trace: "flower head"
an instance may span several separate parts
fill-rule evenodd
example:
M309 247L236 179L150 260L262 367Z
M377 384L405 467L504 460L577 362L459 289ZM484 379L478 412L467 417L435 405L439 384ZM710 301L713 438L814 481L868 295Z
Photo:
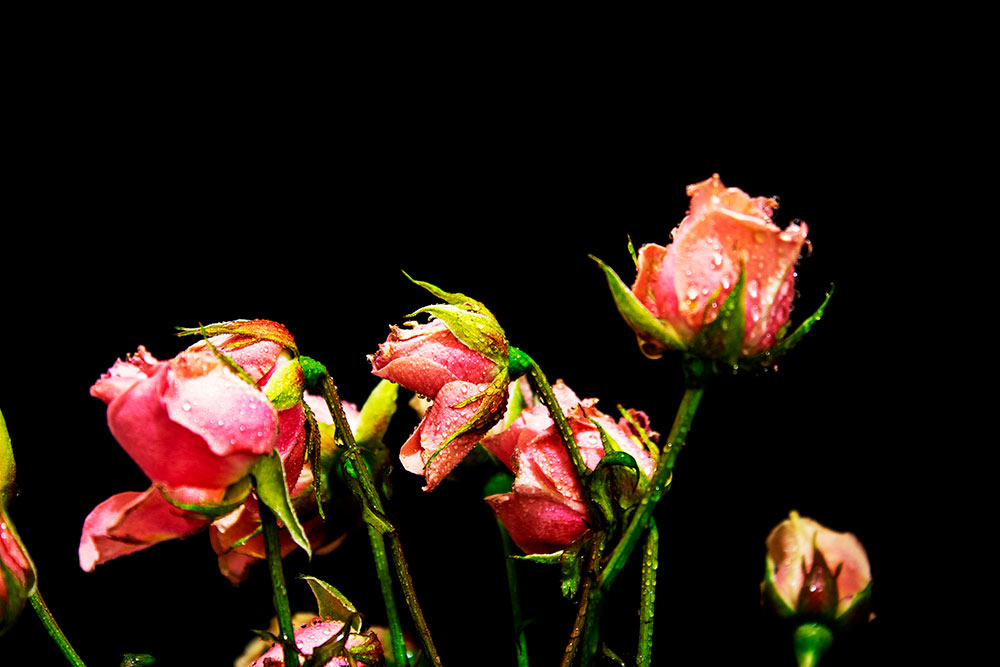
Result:
M767 538L766 576L762 586L766 600L780 616L806 616L823 618L843 624L863 619L867 609L872 577L865 549L853 534L832 531L811 519L799 516L794 510L788 518L776 526Z
M302 374L292 336L282 325L264 320L245 320L211 325L197 330L211 337L197 342L168 361L159 361L141 346L135 354L117 362L91 387L91 394L106 402L108 425L115 438L153 483L147 491L119 493L97 506L85 520L80 547L80 566L87 571L110 559L144 549L163 540L187 536L204 528L217 516L235 509L249 494L248 474L263 456L276 450L280 454L285 477L293 485L302 471L306 448Z
M19 616L28 597L34 592L36 577L33 564L7 515L7 500L12 495L15 468L12 448L2 413L0 413L0 635L3 635Z
M424 324L408 323L407 328L393 327L387 341L380 345L377 353L369 356L374 374L432 399L431 406L411 436L401 448L400 459L406 470L426 477L425 490L431 490L474 448L481 436L501 418L507 401L508 367L508 344L502 328L483 304L463 295L447 293L425 283L419 283L448 303L424 307L419 312L431 314L432 320Z
M516 474L511 493L490 495L486 499L517 545L526 553L533 554L554 552L569 546L589 528L591 516L569 455L545 406L538 404L523 411L506 429L483 439L482 443ZM605 453L601 430L614 441L615 446L631 455L645 476L652 475L654 464L648 452L632 437L631 428L625 419L616 422L595 407L596 399L582 400L562 382L556 382L553 391L572 429L584 462L590 470L595 469Z
M807 225L794 223L782 230L770 220L777 201L765 197L750 197L737 188L725 188L717 174L686 189L692 201L687 215L673 232L670 245L646 244L640 248L637 259L637 276L630 291L607 266L603 266L620 312L636 333L643 353L656 358L669 348L732 363L742 357L754 357L768 352L783 338L794 298L795 266L806 239Z

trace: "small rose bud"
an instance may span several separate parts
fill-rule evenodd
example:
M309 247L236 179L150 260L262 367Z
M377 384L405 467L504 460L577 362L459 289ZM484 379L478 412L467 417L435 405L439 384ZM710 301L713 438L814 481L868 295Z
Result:
M0 635L4 634L13 624L20 614L28 597L34 593L36 577L34 567L28 554L18 537L6 511L8 499L12 495L15 467L12 448L2 413L0 413Z
M867 613L872 580L869 563L864 548L853 534L835 532L808 518L802 517L793 511L788 518L773 529L767 540L766 574L762 587L765 602L780 616L815 618L844 625L863 619Z

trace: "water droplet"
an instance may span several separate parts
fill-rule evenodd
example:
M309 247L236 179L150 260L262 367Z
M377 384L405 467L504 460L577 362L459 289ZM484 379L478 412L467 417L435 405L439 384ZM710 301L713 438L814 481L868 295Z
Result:
M694 301L698 297L699 291L698 287L693 284L689 286L686 294L689 301Z
M723 255L719 252L715 252L713 255L712 262L713 266L717 268L720 267L723 261Z
M220 426L224 426L225 423L224 420L220 419L216 423Z
M757 298L759 294L759 285L757 280L753 278L750 282L748 286L748 293L751 298Z
M754 234L754 240L758 243L763 243L766 239L766 234L762 231L756 231Z
M190 403L185 402L182 406L182 409L186 412L190 412L191 408L192 407Z

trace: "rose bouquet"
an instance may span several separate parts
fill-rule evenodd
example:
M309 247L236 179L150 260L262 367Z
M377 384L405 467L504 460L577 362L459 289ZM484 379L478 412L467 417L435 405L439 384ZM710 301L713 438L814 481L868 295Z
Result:
M620 313L615 332L634 332L641 354L681 369L652 383L634 380L638 390L624 407L611 398L622 393L612 382L596 382L586 359L553 356L547 341L560 337L598 346L595 326L586 312L566 312L563 330L538 333L509 316L510 303L486 301L399 275L398 291L430 292L433 304L382 314L390 333L352 354L367 361L365 379L340 380L341 349L318 360L319 339L268 319L226 321L179 330L191 343L165 362L141 344L97 377L89 393L104 404L107 429L132 466L126 483L91 475L97 502L81 520L76 561L93 578L120 567L139 572L154 552L164 550L182 568L197 567L189 554L207 550L215 561L213 576L240 592L266 582L262 600L273 625L260 624L238 665L365 665L528 664L539 659L561 665L670 664L672 612L692 608L671 593L681 589L683 554L698 548L674 540L675 513L708 520L705 512L665 496L686 475L686 451L712 448L694 438L705 399L746 377L767 379L821 319L831 294L797 294L797 265L810 245L807 223L775 224L776 200L725 187L718 175L688 187L689 211L664 244L651 242L631 251L636 277L628 280L601 258L586 268L609 287L586 297ZM800 666L829 659L869 617L872 575L866 554L857 539L794 513L756 543L767 550L762 585L758 563L752 603L774 616ZM43 602L44 568L25 531L17 532L13 461L26 436L2 431L0 612L4 632L19 633L29 605L70 664L86 664L70 618ZM479 589L503 622L462 618L463 611L438 602L451 588ZM511 286L512 295L547 289L552 279L537 262ZM121 664L152 664L155 647L122 645ZM362 326L342 309L326 314L320 330ZM469 648L454 656L447 628L470 625ZM444 528L433 534L408 528L414 515L432 516ZM470 544L485 524L496 538L489 549ZM668 383L681 395L676 409L662 409ZM362 566L340 564L347 550L363 551ZM604 353L631 354L617 339ZM811 300L811 314L795 318L803 300ZM547 303L557 309L565 292L554 292ZM203 664L192 639L191 664ZM177 592L187 600L201 599L196 591ZM550 382L541 362L559 379Z

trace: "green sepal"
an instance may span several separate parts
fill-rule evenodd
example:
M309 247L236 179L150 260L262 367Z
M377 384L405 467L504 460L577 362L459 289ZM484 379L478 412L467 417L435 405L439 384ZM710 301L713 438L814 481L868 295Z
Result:
M441 320L460 341L472 350L505 367L508 362L508 348L505 335L497 320L484 304L463 294L446 292L431 284L414 279L404 273L407 278L416 284L426 289L446 303L427 306L410 314L410 318L420 313L427 313Z
M642 472L632 455L626 452L618 450L605 454L587 480L587 486L592 503L600 510L605 527L613 525L621 515L622 511L636 504ZM623 479L621 468L632 470Z
M795 615L795 609L782 596L778 590L775 583L776 572L774 563L769 556L765 562L765 575L762 587L762 601L767 608L778 617L783 618L787 618Z
M247 476L234 483L227 488L222 500L218 503L208 503L204 504L192 503L184 503L170 496L168 488L161 486L157 487L162 497L171 505L185 511L200 515L208 519L213 519L225 516L242 505L252 489L251 479Z
M849 628L868 621L870 617L869 612L872 590L872 582L869 582L867 586L853 597L849 606L837 615L837 624L845 628Z
M6 508L7 502L8 490L13 488L13 485L16 471L12 445L2 412L0 410L0 508Z
M213 355L228 368L249 385L257 387L256 381L238 364L230 357L217 348L214 344L209 341L207 333L203 331L204 342Z
M265 388L266 395L276 410L282 410L290 408L301 402L305 384L303 371L298 358L275 369L268 381Z
M604 273L617 308L624 319L636 333L640 341L640 348L646 356L655 357L662 356L663 349L685 350L685 346L676 330L668 323L655 317L639 300L632 291L609 266L595 256L589 256L600 266ZM655 344L654 348L647 347L650 342Z
M449 435L428 458L424 467L428 467L435 457L457 438L471 431L485 432L503 417L503 410L499 409L498 405L506 402L494 399L507 392L509 382L506 365L500 371L484 391L474 395L452 407L458 408L463 407L481 399L480 406L469 420Z
M311 559L312 553L310 543L304 529L295 513L285 477L284 467L279 454L275 449L270 454L260 457L251 470L258 499L266 505L277 517L288 531L294 542L306 552Z
M156 662L155 658L148 654L130 654L125 654L119 667L142 667L153 664Z
M579 539L562 551L560 559L560 588L563 596L567 599L575 598L579 589L580 583L585 571L589 552L590 538L588 533L583 538Z
M232 334L245 337L245 340L229 343L229 347L238 348L247 346L262 340L274 342L290 350L297 355L298 351L293 338L283 327L280 329L264 324L265 320L238 320L230 322L217 323L195 327L177 327L177 336L195 335L200 334L212 336L223 334Z
M518 560L528 561L546 565L561 565L564 550L557 551L545 554L536 554L512 555L511 558Z
M3 610L0 614L0 637L11 627L22 611L25 603L35 592L37 581L37 576L35 566L28 552L21 541L13 524L10 520L4 507L0 506L0 531L6 532L27 562L27 567L24 572L25 580L25 586L21 585L19 580L13 573L9 571L3 559L0 559L0 572L6 593L0 601L3 606Z
M636 268L638 268L639 262L638 256L634 245L630 235L627 234L627 249L630 256L631 257Z
M428 282L416 280L404 272L404 276L415 284L425 289L435 296L441 299L450 305L459 306L468 311L481 313L493 319L493 315L483 303L468 296L460 293L450 293L443 290Z
M834 291L834 285L831 284L830 288L826 294L824 299L816 311L800 324L792 334L782 338L779 331L779 341L765 352L742 360L740 366L750 369L773 365L776 360L794 347L811 329L815 323L821 319ZM785 330L787 331L788 323L786 323Z
M720 359L731 366L739 359L746 330L745 295L745 266L741 263L741 269L735 285L720 307L718 316L711 322L704 324L693 342L691 347L695 354L700 354L706 357ZM719 293L718 291L709 302L714 303ZM704 317L708 314L710 306L705 306Z
M521 386L521 383L513 383L513 388L510 392L507 408L504 418L503 426L506 430L518 418L527 406Z
M371 507L369 503L362 503L362 520L371 526L382 535L390 534L394 533L396 529L388 517ZM348 457L343 457L341 466L344 480L356 490L356 495L360 497L364 495L361 487L361 483L355 470L353 462ZM366 466L367 462L362 461Z
M314 358L302 355L299 359L303 372L305 383L307 389L313 391L317 390L320 384L325 381L328 374L327 368L320 362Z
M325 618L347 623L359 610L337 589L328 583L315 577L303 575L299 577L310 586L317 603L318 615ZM360 625L352 630L356 632L360 629Z
M398 385L390 381L382 379L376 386L367 398L360 411L360 418L358 426L354 433L355 440L358 445L367 449L374 450L382 445L382 439L397 408Z

